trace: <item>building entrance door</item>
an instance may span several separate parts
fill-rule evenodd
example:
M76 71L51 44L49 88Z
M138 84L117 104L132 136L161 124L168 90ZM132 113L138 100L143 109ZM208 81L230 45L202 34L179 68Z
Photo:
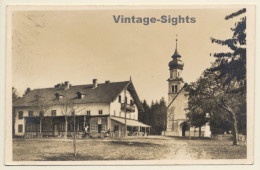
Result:
M185 136L185 132L189 129L189 126L187 122L186 121L181 124L182 136Z
M98 124L98 133L101 133L102 129L102 124Z
M183 125L182 130L182 136L185 136L185 133L186 129L185 125Z

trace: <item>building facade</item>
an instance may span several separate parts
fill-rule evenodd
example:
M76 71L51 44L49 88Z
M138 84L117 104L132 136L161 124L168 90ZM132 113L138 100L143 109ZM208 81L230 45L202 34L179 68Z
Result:
M127 134L131 135L140 133L147 134L151 127L138 121L138 112L142 112L143 108L135 89L131 80L123 82L111 82L107 81L104 83L98 84L96 79L94 79L92 84L71 86L68 82L56 85L54 88L36 89L31 91L13 103L13 107L15 114L15 136L36 137L40 135L40 128L42 136L52 136L61 137L65 135L66 128L67 126L67 136L71 136L74 130L81 136L84 135L85 126L88 126L90 134L110 132L116 137L120 137L125 136L125 127L127 127Z
M184 67L184 63L181 59L182 56L178 53L177 48L177 42L178 40L176 38L176 48L174 53L172 56L172 60L170 61L168 67L169 65L170 76L168 80L168 101L167 118L167 122L166 135L177 136L199 136L199 129L197 128L192 127L190 128L186 117L187 111L184 109L188 107L188 98L189 92L186 87L187 87L187 85L184 81L182 77L182 72ZM202 136L206 137L210 137L211 135L210 128L209 124L204 125L201 129Z

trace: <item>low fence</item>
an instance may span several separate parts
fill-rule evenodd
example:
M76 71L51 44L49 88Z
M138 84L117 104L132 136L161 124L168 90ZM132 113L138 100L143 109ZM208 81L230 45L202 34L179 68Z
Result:
M212 139L221 140L233 140L233 138L232 134L213 134L212 137ZM241 141L245 142L246 140L246 135L240 134L238 136L238 140Z
M182 132L181 134L175 131L162 131L161 135L172 136L182 136ZM199 137L199 131L185 131L185 132L184 136L189 137L190 136L195 137ZM201 137L204 137L204 131L201 131Z
M185 131L185 136L198 137L199 137L199 131ZM200 137L204 137L204 131L201 131L201 133Z
M24 138L31 138L46 137L63 137L65 136L65 132L60 132L55 134L52 132L42 132L41 136L40 133L41 132L26 132L24 136ZM78 138L82 138L84 136L84 132L77 132L77 136ZM74 132L67 132L67 136L70 137L72 137Z
M104 132L102 131L101 133L95 132L93 132L85 134L85 132L83 132L79 131L81 132L76 132L77 139L78 138L92 137L95 138L97 137L102 138L106 137L117 138L124 137L124 133L118 131L116 132L109 132L111 133ZM42 132L42 134L41 136L39 132L25 132L24 138L28 139L31 138L47 137L63 138L65 136L65 132L60 132L56 133L50 132ZM128 132L128 136L148 136L148 133L138 132L137 132L130 134ZM74 136L74 132L67 132L67 137L72 137Z

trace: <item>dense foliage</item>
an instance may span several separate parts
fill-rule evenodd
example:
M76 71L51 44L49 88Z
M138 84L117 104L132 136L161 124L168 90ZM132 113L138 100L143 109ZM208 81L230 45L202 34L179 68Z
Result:
M145 112L139 112L139 115L138 120L142 122L151 126L151 134L156 135L161 135L162 131L164 131L166 126L166 122L167 110L166 104L164 98L162 98L158 103L156 100L155 104L153 101L151 104L151 106L149 106L145 100L142 102Z
M234 32L231 38L224 40L219 40L211 37L212 42L220 45L229 47L231 52L221 52L213 54L216 59L211 68L205 70L197 82L190 84L190 91L188 107L189 113L187 116L193 125L198 127L202 125L204 121L207 121L204 116L207 112L210 116L210 119L209 119L213 133L217 133L231 130L233 137L233 144L237 146L238 134L242 133L246 134L246 17L244 15L235 23L235 27L230 29ZM246 9L242 9L237 12L233 13L225 18L226 20L237 17L246 12Z

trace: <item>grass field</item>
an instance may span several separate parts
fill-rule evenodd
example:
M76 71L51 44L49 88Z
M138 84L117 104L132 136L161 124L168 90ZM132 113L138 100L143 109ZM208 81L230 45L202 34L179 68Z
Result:
M190 140L186 138L174 138L159 136L151 136L147 137L130 137L126 139L83 139L77 140L77 156L73 157L73 143L72 139L30 139L13 139L13 161L63 161L70 160L74 161L81 160L166 160L201 159L246 159L246 145L232 146L232 141L225 141L205 139L196 139Z

